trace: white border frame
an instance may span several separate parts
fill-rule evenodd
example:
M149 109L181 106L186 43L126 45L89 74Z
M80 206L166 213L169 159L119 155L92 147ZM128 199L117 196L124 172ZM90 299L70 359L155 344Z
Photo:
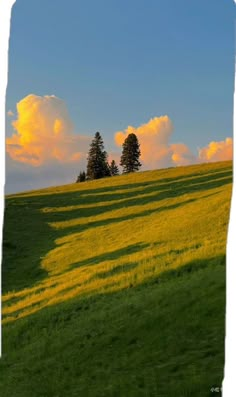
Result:
M235 308L236 304L236 263L234 262L235 254L236 241L234 242L236 235L236 221L235 184L233 184L233 191L231 204L230 219L228 230L227 249L227 269L226 273L227 287L226 323L225 366L225 376L223 382L223 397L232 397L232 392L236 387L236 380L234 384L236 361L236 312ZM11 14L11 10L16 0L2 0L0 3L0 66L1 70L0 89L0 261L2 252L2 231L4 203L5 171L5 103L8 72L8 51L10 31ZM234 138L236 130L236 91L234 94ZM233 140L234 153L233 168L233 175L236 175L236 164L235 160L236 146L235 140ZM0 357L2 352L1 333L1 326L0 329ZM0 274L0 295L1 293L1 272ZM1 312L1 299L0 301L0 314ZM236 73L235 75L235 87L236 85ZM235 70L236 68L236 59L235 61Z

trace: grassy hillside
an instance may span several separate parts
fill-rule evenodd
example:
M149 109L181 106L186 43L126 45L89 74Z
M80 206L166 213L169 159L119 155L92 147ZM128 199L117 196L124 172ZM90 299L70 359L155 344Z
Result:
M6 397L76 397L80 396L129 397L155 396L159 397L212 396L211 387L221 385L224 365L225 263L225 251L232 183L232 162L222 162L138 173L8 196L6 202L3 249L3 357L0 362L0 395Z

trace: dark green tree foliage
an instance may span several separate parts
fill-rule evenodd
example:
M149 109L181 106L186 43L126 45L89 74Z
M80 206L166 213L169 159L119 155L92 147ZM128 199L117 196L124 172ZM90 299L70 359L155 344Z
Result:
M104 145L103 140L99 132L96 132L95 136L90 145L90 149L88 155L87 171L87 175L88 179L97 179L105 177L110 175L109 168L107 161L107 153L104 149Z
M76 183L80 182L84 182L86 179L86 175L85 171L81 172L80 172L79 176L77 178Z
M105 172L104 176L111 176L110 170L110 166L108 162L106 162L105 167Z
M139 148L140 146L137 137L134 133L132 133L128 135L123 144L123 149L120 164L123 168L123 173L128 173L138 171L141 166L141 162L140 164L139 159L141 153Z
M110 175L113 176L119 175L119 169L115 162L115 160L112 160L110 166L109 164Z

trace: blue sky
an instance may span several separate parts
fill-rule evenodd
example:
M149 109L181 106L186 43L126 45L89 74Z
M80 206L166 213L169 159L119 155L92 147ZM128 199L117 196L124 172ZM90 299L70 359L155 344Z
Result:
M137 127L155 116L168 115L173 122L174 130L171 140L175 142L184 142L193 151L208 144L212 140L222 140L232 136L233 114L234 50L235 43L234 22L235 7L232 0L99 0L37 1L17 0L12 13L9 61L9 75L7 95L7 110L15 111L16 103L29 94L44 95L55 95L65 101L76 131L92 137L97 130L101 132L109 150L115 150L114 135L115 131L127 129L128 124ZM7 136L11 135L12 128L8 119L7 126Z

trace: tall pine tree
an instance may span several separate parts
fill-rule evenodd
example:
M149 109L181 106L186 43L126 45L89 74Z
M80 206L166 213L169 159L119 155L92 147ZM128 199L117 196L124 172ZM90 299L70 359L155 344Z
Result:
M109 168L107 161L107 153L104 149L104 145L103 140L99 132L96 132L95 136L90 145L90 149L88 154L87 173L87 177L90 179L97 179L105 177L110 175Z
M123 168L123 173L128 173L138 171L141 166L141 163L139 162L139 158L141 154L139 147L140 147L137 137L134 133L132 133L128 135L123 144L123 149L120 164Z

